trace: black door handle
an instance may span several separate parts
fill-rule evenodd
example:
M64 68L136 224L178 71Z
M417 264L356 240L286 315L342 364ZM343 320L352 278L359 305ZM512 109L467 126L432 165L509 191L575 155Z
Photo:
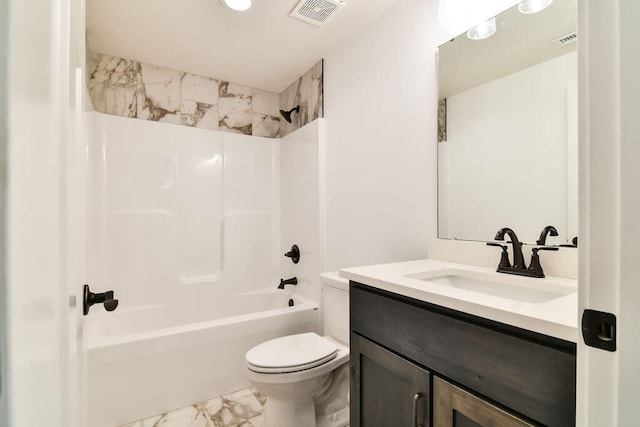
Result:
M104 308L108 311L112 311L116 309L119 301L116 299L114 299L114 291L108 291L101 293L94 293L90 291L88 283L84 285L83 300L83 314L87 315L91 306L95 304L103 304Z

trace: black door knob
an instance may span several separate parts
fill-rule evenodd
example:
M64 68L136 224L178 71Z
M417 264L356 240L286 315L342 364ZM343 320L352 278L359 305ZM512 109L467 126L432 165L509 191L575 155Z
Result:
M115 299L110 299L112 300L106 300L103 304L104 308L108 311L113 311L117 308L119 301Z
M84 284L83 301L83 314L87 315L91 306L95 304L103 304L104 308L108 311L112 311L116 309L119 301L116 299L114 299L114 291L109 291L101 293L94 293L90 291L89 286L90 285Z

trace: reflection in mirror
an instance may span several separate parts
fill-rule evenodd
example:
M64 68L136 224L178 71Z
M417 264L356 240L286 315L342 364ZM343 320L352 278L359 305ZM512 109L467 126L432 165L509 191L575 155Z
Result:
M547 244L567 244L577 235L577 103L576 0L555 0L546 9L529 15L520 12L517 5L497 16L495 33L484 40L471 40L465 32L438 49L439 98L438 121L438 179L439 183L438 218L440 238L488 241L492 239L498 229L508 227L514 229L522 241L534 244L545 226L554 225L560 235L548 237Z

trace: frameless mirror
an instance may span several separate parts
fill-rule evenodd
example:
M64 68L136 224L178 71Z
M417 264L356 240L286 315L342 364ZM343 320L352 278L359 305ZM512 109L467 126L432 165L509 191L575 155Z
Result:
M568 244L578 232L577 121L577 8L575 0L556 0L538 13L523 13L517 5L494 17L495 33L486 39L472 40L466 32L438 48L438 86L439 90L438 137L438 234L440 238L487 241L493 239L497 230L503 227L513 228L524 243L535 243L544 227L554 225L560 236L548 238L547 244Z

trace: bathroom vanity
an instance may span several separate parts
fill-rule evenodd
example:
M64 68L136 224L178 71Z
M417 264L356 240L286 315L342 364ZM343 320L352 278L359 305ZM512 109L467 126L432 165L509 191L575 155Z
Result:
M577 288L574 280L517 278L505 277L488 268L466 266L431 260L425 260L343 270L340 275L350 279L351 379L351 427L402 426L521 426L534 425L567 426L575 425L576 380L576 320ZM501 287L516 287L508 297L496 295ZM461 277L470 287L462 286L451 277ZM449 282L437 278L448 277ZM484 290L473 286L485 286Z
M575 425L576 390L577 294L577 250L565 246L577 246L577 108L577 70L575 1L555 0L536 10L529 10L525 1L486 21L487 34L478 37L479 26L441 45L438 52L438 237L427 251L432 259L341 270L341 276L350 280L351 427L423 426L449 427L549 425L565 427ZM485 245L487 239L503 240L506 232L511 240L511 260L506 245L488 242L503 249L502 256Z

